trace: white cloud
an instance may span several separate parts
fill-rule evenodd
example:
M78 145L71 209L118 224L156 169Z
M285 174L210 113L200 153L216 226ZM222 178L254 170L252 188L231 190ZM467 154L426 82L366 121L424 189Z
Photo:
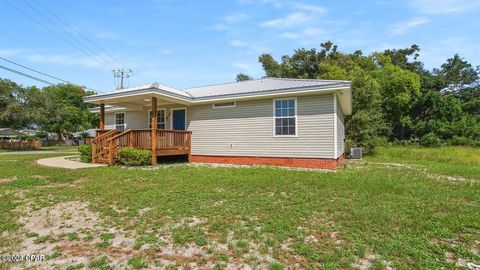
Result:
M284 6L284 2L281 0L240 0L239 2L243 4L269 4L276 8L280 8Z
M422 13L429 14L446 14L466 12L475 9L480 8L480 0L410 0L410 5L414 8Z
M235 14L231 14L224 17L223 16L223 21L224 21L229 24L232 24L240 22L245 20L248 19L248 15L247 15L243 13L239 13Z
M294 3L294 7L298 9L310 12L319 14L323 14L327 11L325 7L317 5L309 5L300 3L296 3L295 5Z
M287 28L294 27L296 26L305 24L313 20L312 16L305 14L307 13L301 12L296 12L294 13L288 14L288 15L282 18L272 20L263 22L259 25L262 27L275 28Z
M235 47L244 47L248 46L248 43L240 40L233 40L229 42L229 44Z
M325 29L312 27L308 27L298 32L285 32L280 34L279 37L289 39L308 39L313 38L326 33Z
M398 35L403 34L416 27L430 22L429 18L423 17L419 17L403 22L401 22L397 23L391 27L390 31L390 35Z
M17 55L21 53L22 51L23 50L15 49L0 49L0 57L7 57Z
M80 66L86 68L92 68L104 70L110 70L112 67L101 62L101 59L105 59L107 55L96 55L89 57L80 57L76 55L66 55L62 54L50 55L43 55L32 53L34 54L28 54L23 57L29 61L41 63L50 63L59 64L67 66L76 67Z

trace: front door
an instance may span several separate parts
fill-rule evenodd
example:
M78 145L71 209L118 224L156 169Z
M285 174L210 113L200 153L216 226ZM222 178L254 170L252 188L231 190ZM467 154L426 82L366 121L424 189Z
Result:
M172 112L172 129L175 130L186 130L186 110L184 109L173 109Z

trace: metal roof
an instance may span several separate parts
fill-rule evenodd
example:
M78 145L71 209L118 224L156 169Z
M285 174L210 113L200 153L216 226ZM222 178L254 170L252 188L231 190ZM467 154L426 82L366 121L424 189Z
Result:
M268 77L266 78L228 83L213 85L189 88L183 90L194 98L198 98L218 96L244 94L279 90L296 89L302 90L306 88L324 88L326 87L331 88L349 86L351 81L329 80L301 79L277 78L272 78Z
M0 128L0 136L17 136L22 135L24 134L20 132L12 129L10 128Z
M147 84L114 91L107 93L98 94L84 97L85 102L101 104L109 100L122 99L137 96L156 94L168 99L189 104L212 101L263 96L270 95L280 96L284 94L293 94L312 91L321 92L351 89L351 82L342 80L293 79L289 78L276 78L266 77L266 78L213 85L188 88L180 90L158 83ZM348 95L347 108L343 110L348 114L351 112L351 90ZM109 111L114 110L113 106Z

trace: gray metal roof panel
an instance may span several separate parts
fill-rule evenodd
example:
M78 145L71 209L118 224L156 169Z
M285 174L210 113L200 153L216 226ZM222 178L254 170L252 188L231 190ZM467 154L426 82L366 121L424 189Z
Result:
M343 86L346 84L350 84L350 81L328 80L300 79L276 78L263 78L261 79L251 80L213 85L189 88L183 90L195 98L199 98L216 96L234 95L261 92L268 92L278 90L294 89L313 88L317 87L321 88Z
M134 93L138 94L142 92L147 92L153 90L168 95L187 100L198 100L207 99L211 97L227 97L255 95L274 92L284 92L288 90L295 91L301 91L307 89L319 89L343 87L350 87L351 81L331 80L301 79L279 78L272 78L268 77L259 79L205 86L188 88L181 90L166 86L158 83L154 83L128 88L107 93L88 96L84 98L87 102L101 98L108 98L113 97L128 96Z

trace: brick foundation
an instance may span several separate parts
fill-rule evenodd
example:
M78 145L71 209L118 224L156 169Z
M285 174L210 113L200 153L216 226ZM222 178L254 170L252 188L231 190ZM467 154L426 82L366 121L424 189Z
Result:
M336 169L338 165L342 163L344 158L342 155L336 159L305 158L293 158L271 157L262 157L240 156L218 156L196 155L192 155L188 158L190 162L207 163L239 164L242 165L267 165L278 166L291 167L306 168L329 169Z

